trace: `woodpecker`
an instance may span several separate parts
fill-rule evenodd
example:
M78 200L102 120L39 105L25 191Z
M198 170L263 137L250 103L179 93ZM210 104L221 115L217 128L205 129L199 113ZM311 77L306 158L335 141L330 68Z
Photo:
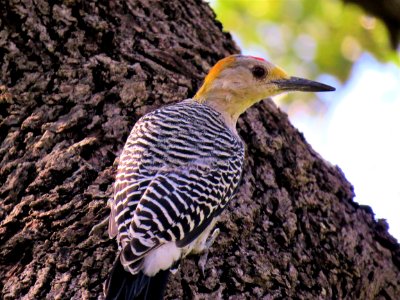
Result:
M203 84L194 97L175 104L163 107L145 115L134 125L121 154L114 187L114 197L110 205L109 234L111 238L117 237L120 252L105 287L106 299L162 299L165 287L170 270L175 270L182 259L190 253L206 253L219 232L213 229L218 217L234 196L239 184L243 168L245 147L236 130L237 119L247 109L264 98L291 91L305 91L312 92L335 91L333 87L317 82L296 77L291 77L279 67L261 58L241 55L233 55L220 60L210 71L206 77Z

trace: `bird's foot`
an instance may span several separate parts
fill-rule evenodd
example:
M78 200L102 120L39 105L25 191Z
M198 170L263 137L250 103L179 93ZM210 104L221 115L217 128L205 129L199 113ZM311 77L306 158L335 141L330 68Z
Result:
M106 227L109 221L109 217L107 217L99 223L93 226L89 233L89 236L94 235L102 235L101 230L105 227Z
M180 260L179 260L173 264L170 269L170 272L175 275L179 269L180 267Z
M207 240L205 244L204 243L203 253L200 257L198 262L198 266L204 278L205 275L205 271L204 273L206 263L208 258L209 250L209 249L213 244L216 238L219 234L220 232L219 228L216 228L211 235Z

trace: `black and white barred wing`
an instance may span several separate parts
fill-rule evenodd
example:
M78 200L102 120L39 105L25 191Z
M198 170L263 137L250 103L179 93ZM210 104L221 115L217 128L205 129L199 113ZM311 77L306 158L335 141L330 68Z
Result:
M203 232L215 215L219 213L231 198L240 178L244 153L243 143L226 126L218 113L211 108L187 99L179 104L164 107L146 115L136 123L128 139L121 156L114 191L114 201L111 206L111 215L115 221L111 234L115 234L117 228L119 244L121 251L121 263L135 275L140 269L141 260L151 250L170 244L181 248L187 246ZM155 251L148 255L154 255Z
M149 251L169 242L176 242L177 246L181 248L187 246L199 236L209 225L216 215L220 214L227 203L232 197L240 179L240 170L241 160L228 162L220 161L197 162L184 167L164 168L158 172L145 191L136 208L129 231L132 235L129 243L122 250L122 262L135 274L142 266L142 259Z

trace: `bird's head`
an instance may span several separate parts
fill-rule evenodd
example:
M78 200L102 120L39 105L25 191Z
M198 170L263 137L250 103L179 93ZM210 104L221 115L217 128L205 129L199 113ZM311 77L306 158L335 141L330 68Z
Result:
M231 55L217 62L207 75L202 86L193 98L199 102L205 103L217 109L217 110L228 114L235 119L252 105L261 100L282 93L292 91L314 92L331 91L336 90L333 87L313 81L301 78L289 76L286 72L279 67L261 58L251 56L237 55Z

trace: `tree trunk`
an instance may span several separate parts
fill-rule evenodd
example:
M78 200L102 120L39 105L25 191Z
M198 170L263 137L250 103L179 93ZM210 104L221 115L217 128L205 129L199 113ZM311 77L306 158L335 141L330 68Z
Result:
M102 295L102 285L117 254L116 242L107 238L106 227L90 233L91 229L108 215L107 201L112 195L112 186L118 157L131 128L140 116L162 105L192 96L209 68L218 59L238 51L229 34L224 33L208 5L200 1L79 0L59 1L55 5L43 0L0 1L0 162L0 287L2 299L96 299ZM400 292L400 246L387 232L385 221L375 222L371 209L352 202L353 190L338 167L332 166L311 149L301 134L289 124L287 117L268 99L248 111L239 121L239 131L248 146L245 172L238 196L224 213L219 225L221 232L210 253L204 278L196 267L197 257L186 258L177 274L171 276L166 298L201 299L278 299L287 298L310 299L398 299Z

